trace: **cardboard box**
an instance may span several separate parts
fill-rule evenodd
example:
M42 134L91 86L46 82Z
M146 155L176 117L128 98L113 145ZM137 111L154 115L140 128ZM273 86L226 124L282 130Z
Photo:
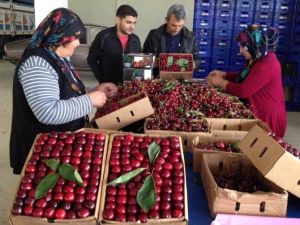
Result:
M123 60L124 68L140 68L138 69L145 68L152 69L155 60L155 56L152 54L143 54L145 53L136 54L134 53L124 54Z
M109 165L112 146L113 138L119 134L114 134L110 136L109 144L108 151L107 151L105 172L104 174L102 186L102 193L100 205L99 216L100 224L111 224L120 225L124 224L129 225L136 225L141 223L139 222L140 223L134 222L128 222L124 223L115 221L110 221L103 219L102 215L104 210L106 195L107 181L109 173ZM147 219L147 223L142 223L146 225L151 224L157 224L178 225L188 225L188 206L187 195L186 174L185 165L183 153L182 148L182 142L181 144L181 159L183 164L184 180L184 217L180 218L164 219ZM170 137L170 135L164 136L166 135L152 135L134 134L134 136L140 136L161 137ZM180 137L178 137L180 139L180 143L181 141Z
M146 125L147 121L152 119L148 118L150 119L146 119L145 124L144 130L146 134L152 134L173 135L177 135L182 138L183 146L184 151L192 151L193 145L193 139L198 136L217 137L240 140L246 135L248 131L253 125L258 124L264 128L264 124L261 120L241 119L235 119L213 118L204 118L208 123L208 132L188 132L180 131L158 130L150 130L146 129Z
M184 80L185 79L192 79L193 77L193 55L188 53L161 53L159 57L159 62L160 78L165 80L176 79Z
M131 96L131 97L120 100L120 104L125 106L115 111L98 118L95 121L98 127L102 129L115 130L117 130L142 119L153 114L154 110L148 97L146 93L144 92ZM128 105L126 105L126 104L130 98L134 98L140 96L138 95L145 96L140 99Z
M299 225L300 223L300 219L294 218L271 217L264 217L252 216L238 215L222 214L218 214L215 219L211 224L212 225L254 225L252 224L259 225L271 225L269 224L276 225Z
M124 68L124 72L123 79L124 81L128 81L136 79L141 80L151 79L153 78L152 69L144 69L128 68Z
M162 135L167 136L165 135L172 136L180 136L182 140L183 148L184 151L192 151L192 141L196 136L203 135L211 136L211 134L207 132L188 132L180 131L162 130L148 130L146 127L147 121L151 120L151 118L149 118L145 120L144 127L144 132L147 134L156 135L154 134Z
M219 151L218 149L213 150L209 150L204 148L199 148L197 147L200 143L205 144L211 144L223 142L224 143L229 143L231 144L239 142L242 139L235 137L238 136L233 133L239 131L233 131L229 133L233 136L227 135L226 136L226 137L219 136L215 136L211 135L212 136L202 135L198 136L194 138L193 138L192 142L193 158L193 171L196 172L201 172L202 160L203 154L217 154L221 152L225 153L234 154L242 154L240 153L236 153Z
M98 224L98 220L100 200L102 192L101 187L102 189L102 184L104 172L106 157L106 153L109 139L109 135L106 135L103 153L102 159L101 172L99 180L99 186L98 190L95 210L95 214L85 218L81 219L74 219L70 220L68 219L64 219L54 220L50 222L48 222L46 218L40 218L29 216L23 216L9 214L9 220L11 225L41 225L46 224L44 225L55 224L66 225L70 224L79 225L96 225ZM37 139L38 139L41 134L39 134L35 139L35 140L29 153L21 173L20 178L15 194L15 197L19 187L22 179L25 174L25 170L28 162L32 156L34 147ZM82 129L78 131L84 131L88 133L101 133L103 132L96 130L98 129L90 129L88 130Z
M203 154L203 162L201 172L203 186L206 193L209 208L212 216L216 216L217 213L236 214L270 216L285 216L287 211L287 207L288 193L278 186L264 178L257 170L256 174L271 191L267 192L258 191L253 193L239 192L239 191L222 188L218 186L213 175L217 175L221 172L226 173L234 171L240 171L242 165L242 169L245 173L254 172L255 168L247 158L243 155L235 155L219 153L220 154Z
M297 196L300 197L300 173L299 175L300 167L300 160L288 152L277 143L272 137L268 136L267 132L259 127L255 125L241 141L239 145L240 148L243 152L251 161L258 170L268 179Z

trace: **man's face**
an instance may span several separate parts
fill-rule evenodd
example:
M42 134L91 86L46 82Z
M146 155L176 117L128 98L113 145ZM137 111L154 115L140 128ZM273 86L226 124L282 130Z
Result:
M120 33L122 35L131 35L133 32L137 19L137 17L129 16L127 16L123 18L117 17L117 25L118 33Z
M185 20L184 19L178 20L176 19L175 15L172 14L170 17L165 19L167 24L167 30L166 30L168 34L172 35L170 36L174 36L176 35L180 32L183 27L185 23Z
M252 57L248 50L248 48L243 46L240 46L240 54L243 55L246 60L250 60Z

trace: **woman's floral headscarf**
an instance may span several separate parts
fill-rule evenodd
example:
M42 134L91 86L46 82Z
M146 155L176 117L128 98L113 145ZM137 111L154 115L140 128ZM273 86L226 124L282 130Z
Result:
M28 46L30 48L34 48L42 46L54 52L58 46L63 45L72 41L78 39L83 35L85 31L84 26L81 20L75 13L68 9L64 8L59 8L54 10L40 23L38 27L35 31Z
M265 56L270 52L275 52L276 48L276 45L278 41L278 33L275 28L264 28L257 24L252 24L254 25L250 25L237 35L237 40L240 46L246 47L252 58L253 59L249 60L247 66L241 71L240 75L237 80L239 82L243 81L247 76L249 72L250 67L258 60Z
M78 85L78 81L74 76L78 77L78 74L70 63L68 59L60 58L55 52L58 47L69 43L77 39L80 39L81 35L85 35L85 29L83 24L81 20L75 13L68 9L64 8L57 8L48 14L48 15L39 25L35 31L32 37L30 42L26 48L23 54L24 55L31 50L37 48L41 47L45 49L56 62L62 70L74 91L81 93L85 93L85 90L82 90L82 85Z

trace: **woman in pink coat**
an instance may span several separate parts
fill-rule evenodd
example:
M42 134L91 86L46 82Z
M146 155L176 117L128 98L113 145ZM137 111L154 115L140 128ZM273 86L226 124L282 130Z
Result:
M276 135L283 137L285 133L287 122L285 104L285 100L283 92L281 73L281 66L274 52L276 48L276 44L278 40L278 32L273 28L267 29L255 24L249 26L237 36L240 47L240 53L244 56L247 61L247 65L241 72L227 72L216 70L213 71L208 75L207 80L210 85L223 88L228 93L249 101L252 110L258 119L260 119L265 122Z

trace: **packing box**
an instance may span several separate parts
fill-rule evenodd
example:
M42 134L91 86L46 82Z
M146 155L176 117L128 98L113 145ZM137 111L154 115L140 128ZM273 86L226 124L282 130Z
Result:
M294 218L271 217L248 216L244 215L238 215L222 214L218 214L215 219L211 224L212 225L254 225L252 224L259 225L270 225L268 224L277 225L296 225L300 224L300 219Z
M243 152L251 161L258 170L268 179L297 196L300 197L300 173L299 175L300 167L300 160L289 153L276 142L276 140L269 136L266 131L261 128L255 125L242 140L239 144L240 148Z
M18 215L14 215L10 213L9 220L11 225L38 225L42 224L47 225L52 224L69 225L67 224L82 225L98 225L98 219L100 200L102 191L101 191L105 165L106 157L106 152L109 140L109 136L105 134L105 142L103 150L101 169L99 180L99 184L98 188L95 212L94 215L84 218L80 219L65 219L51 220L51 224L46 218L39 218L31 216ZM26 172L27 165L30 160L32 155L38 153L34 153L34 149L36 145L37 141L42 134L39 134L36 138L29 153L21 174L19 183L17 187L16 194L18 190L22 180ZM94 134L100 133L104 133L95 129L90 129L86 130L82 129L77 132L96 133ZM50 155L48 158L52 158ZM38 160L41 161L41 159Z
M179 138L180 142L181 160L183 164L184 182L183 186L184 188L184 217L179 218L163 219L150 219L148 218L146 223L142 223L143 224L154 224L183 225L187 225L188 223L188 209L187 192L186 177L185 164L184 160L182 147L181 138L177 136ZM114 137L120 135L118 134L114 134L110 136L110 138L106 159L105 167L105 171L103 179L101 200L99 214L100 224L114 224L118 225L125 224L125 223L120 222L116 221L105 220L102 215L104 210L106 198L106 193L108 177L110 173L109 169L110 161L110 157L112 153L113 143ZM165 137L169 137L172 135L161 135L157 134L155 135L133 134L135 136L140 136L161 137L161 138ZM136 225L141 223L139 221L139 223L135 222L127 222L126 221L126 225Z
M214 135L209 136L205 135L201 135L196 137L192 140L193 160L193 171L196 172L201 172L202 160L203 154L213 154L221 152L225 152L219 149L221 148L216 147L216 149L212 149L212 145L226 145L226 150L229 144L234 144L234 150L231 146L232 151L228 152L226 153L235 154L240 154L242 153L231 152L236 150L236 145L240 140L240 138L237 138L238 135L235 135L234 132L239 132L237 131L233 131L229 133L232 135L226 135L226 137L223 137L219 135L217 136L212 136ZM209 149L205 148L200 148L198 147L200 144L211 145L210 148Z
M123 58L124 68L135 68L137 69L146 68L150 69L154 67L153 66L155 60L155 56L152 54L145 54L141 53L139 54L132 53L128 53L130 54L125 54Z
M95 121L98 127L102 129L115 130L117 130L137 121L142 119L154 113L154 110L148 97L146 93L142 92L127 98L120 100L120 106L125 105L125 106L117 110L105 115L95 119ZM130 104L126 104L130 101L131 98L136 98L140 99Z
M209 136L220 137L224 138L240 140L246 135L248 131L253 125L258 124L263 127L265 126L263 122L259 120L247 119L235 119L213 118L204 118L208 123L208 132L188 132L180 131L158 130L148 130L146 127L147 121L152 119L148 118L145 122L145 128L144 126L145 133L149 134L176 135L181 136L183 144L183 149L186 151L192 151L193 144L192 142L195 137L200 136Z
M188 79L192 79L193 77L193 66L194 64L193 59L193 55L188 53L161 53L159 56L159 62L160 78L163 79L169 80L170 79L182 79L180 80Z
M201 174L203 186L206 193L209 208L213 217L218 213L235 214L270 216L285 216L287 211L287 207L288 193L277 185L266 179L259 173L248 159L243 155L235 155L221 153L217 154L204 154L202 163ZM231 174L238 171L243 171L241 175L253 173L268 187L268 190L273 190L268 192L257 191L252 193L248 193L219 187L215 180L214 175L217 176L221 173L224 174Z

